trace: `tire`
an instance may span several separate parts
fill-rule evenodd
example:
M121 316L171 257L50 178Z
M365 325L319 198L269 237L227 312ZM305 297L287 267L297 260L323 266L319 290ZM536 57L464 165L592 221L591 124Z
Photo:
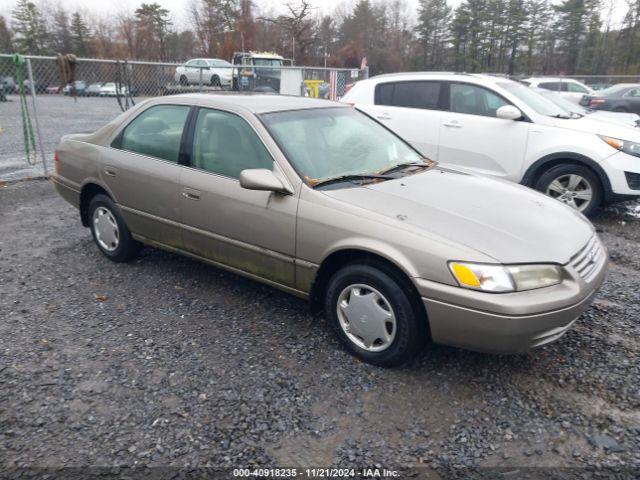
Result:
M185 75L181 75L179 79L179 84L183 86L188 86L188 80L186 76Z
M539 191L568 205L576 209L587 216L594 214L601 205L603 197L603 190L601 181L594 172L585 166L573 164L560 164L552 167L543 173L536 183L535 188ZM575 176L579 177L582 179L574 189L570 188L575 180ZM582 198L586 195L587 187L591 192L591 196L589 200Z
M625 107L616 107L611 111L615 112L622 113L627 113L630 111Z
M427 338L427 321L418 306L409 293L408 280L404 281L395 271L383 265L357 263L345 266L334 274L328 283L324 301L325 313L339 340L351 354L368 363L385 367L398 366L411 360L423 346ZM373 320L382 315L383 319L390 314L394 321L387 320L383 327L387 335L387 339L380 341L382 337L374 341L363 342L364 337L358 337L362 326L374 325ZM351 319L359 319L359 323L351 323L345 328L345 319L350 320L345 313L359 297L363 307L356 306L350 311ZM381 330L378 328L369 338L375 338ZM341 307L347 301L346 309Z
M134 240L115 203L107 196L103 194L97 194L91 199L88 212L91 232L94 240L99 249L106 257L115 262L127 262L132 260L138 255L141 248L141 244Z
M220 79L218 75L213 75L210 80L210 85L216 87L222 87L222 85Z

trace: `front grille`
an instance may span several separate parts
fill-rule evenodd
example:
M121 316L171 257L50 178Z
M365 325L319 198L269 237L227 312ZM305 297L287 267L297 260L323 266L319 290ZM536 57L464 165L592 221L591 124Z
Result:
M625 174L626 180L630 189L635 190L640 190L640 174L636 173L629 172L625 172Z
M580 250L573 258L570 262L570 266L576 271L581 278L588 282L597 274L599 267L605 255L605 251L597 235L594 235L583 249Z

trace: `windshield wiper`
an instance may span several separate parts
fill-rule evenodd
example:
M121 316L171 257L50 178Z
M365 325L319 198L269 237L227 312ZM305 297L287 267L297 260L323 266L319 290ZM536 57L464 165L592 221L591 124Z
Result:
M432 166L432 164L419 162L409 162L405 163L401 163L391 167L385 170L380 171L381 174L386 174L402 169L410 167L419 167L428 168Z
M388 180L395 179L395 177L383 175L363 174L351 174L347 175L343 175L336 177L330 178L326 180L321 181L314 185L313 188L324 186L331 184L359 180Z

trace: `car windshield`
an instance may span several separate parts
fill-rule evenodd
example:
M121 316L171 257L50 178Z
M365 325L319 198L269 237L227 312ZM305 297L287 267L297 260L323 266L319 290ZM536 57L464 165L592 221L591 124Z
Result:
M501 82L497 84L519 99L539 114L554 117L570 117L570 112L541 95L530 88L515 82Z
M557 93L549 90L540 89L534 91L543 96L562 108L570 112L576 113L582 115L588 114L589 110L586 109L577 104L571 102L563 97Z
M421 155L394 134L364 114L352 108L336 107L267 113L260 116L266 126L295 169L308 184L313 186L330 179L353 175L377 175L402 164L415 164L428 165Z
M255 58L254 56L253 61L254 65L258 66L279 67L283 65L282 60L278 59L260 58Z

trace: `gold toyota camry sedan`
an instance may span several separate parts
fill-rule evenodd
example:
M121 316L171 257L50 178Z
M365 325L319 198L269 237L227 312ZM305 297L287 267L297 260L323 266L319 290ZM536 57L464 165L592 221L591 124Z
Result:
M341 342L352 354L375 365L392 366L408 361L431 338L434 342L487 352L521 352L559 339L590 304L604 277L608 256L591 223L575 210L524 187L438 166L370 117L347 105L321 100L271 95L219 95L166 96L141 103L94 133L64 136L56 152L55 186L60 195L79 209L82 225L89 227L100 252L117 263L133 259L143 244L174 251L261 281L324 306L326 315Z

